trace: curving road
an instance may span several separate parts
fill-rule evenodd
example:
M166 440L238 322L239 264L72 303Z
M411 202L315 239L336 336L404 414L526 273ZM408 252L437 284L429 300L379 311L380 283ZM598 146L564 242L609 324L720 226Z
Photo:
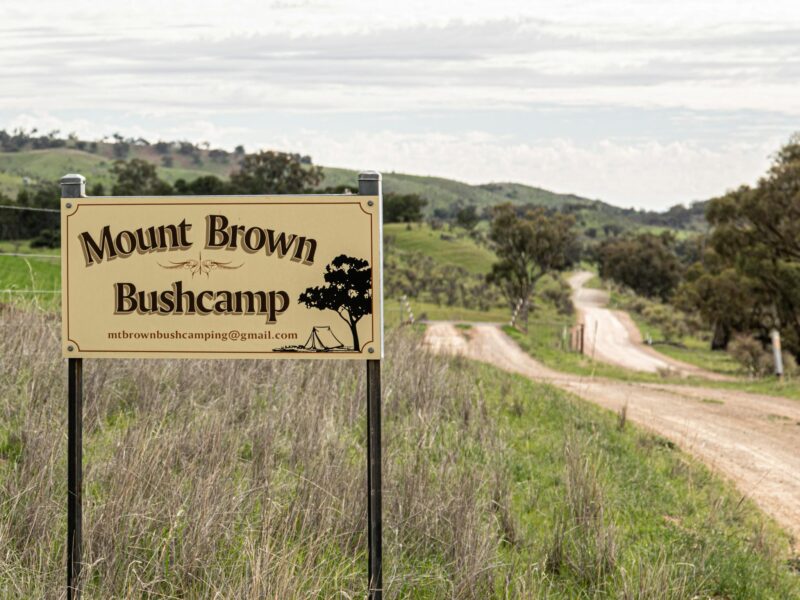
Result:
M717 380L724 380L728 378L676 360L661 354L642 342L638 329L627 313L607 308L608 293L603 290L582 287L595 275L591 272L583 271L572 275L568 280L573 292L573 301L585 328L585 354L597 360L632 370L652 373L663 372L671 372L686 376L693 376Z
M549 383L613 411L626 407L628 419L673 441L715 470L732 479L742 493L753 500L796 538L800 540L800 454L796 450L800 445L800 401L727 390L679 385L631 383L559 373L539 363L528 355L496 325L475 323L466 331L457 329L452 323L430 322L425 333L425 344L431 352L460 355L491 364L507 371Z
M537 362L517 346L498 326L491 324L474 324L465 332L446 322L428 323L424 343L433 352L458 355L492 364L504 370L553 384L582 398L614 411L627 407L627 417L632 421L670 439L717 471L733 480L741 492L752 499L798 539L800 539L800 454L796 450L800 445L800 402L736 391L665 384L638 384L559 373Z

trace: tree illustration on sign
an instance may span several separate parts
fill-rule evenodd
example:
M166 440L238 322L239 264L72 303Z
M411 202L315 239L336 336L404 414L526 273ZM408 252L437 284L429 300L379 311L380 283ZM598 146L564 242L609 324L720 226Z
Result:
M324 286L307 288L299 297L299 302L310 308L316 308L320 310L333 310L349 326L353 340L354 351L360 351L357 324L362 317L372 313L372 292L371 269L368 261L344 255L339 255L325 267Z

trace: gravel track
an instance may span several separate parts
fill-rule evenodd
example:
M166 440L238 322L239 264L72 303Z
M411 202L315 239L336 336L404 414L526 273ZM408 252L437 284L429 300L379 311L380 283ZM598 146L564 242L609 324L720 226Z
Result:
M631 383L559 373L539 363L528 355L495 324L474 324L468 330L460 330L448 322L430 322L426 330L425 343L432 352L460 355L491 364L504 370L546 382L613 411L627 407L627 419L671 440L718 472L730 478L743 494L751 498L768 514L800 540L800 451L800 402L790 400L735 391L696 387L688 385Z

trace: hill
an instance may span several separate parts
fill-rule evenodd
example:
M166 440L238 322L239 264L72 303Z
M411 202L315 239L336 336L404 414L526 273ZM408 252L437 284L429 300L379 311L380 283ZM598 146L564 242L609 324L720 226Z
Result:
M408 227L404 224L396 223L389 223L384 226L384 231L387 247L391 248L396 247L399 251L412 252L418 252L432 257L437 264L461 267L474 274L484 275L491 270L491 266L496 260L494 253L485 246L479 244L467 236L462 230L455 234L443 231L436 231L427 225Z
M429 202L427 209L430 214L437 209L448 209L456 203L485 207L508 201L518 204L528 203L550 207L557 207L574 202L583 205L591 205L593 201L573 195L556 193L539 188L514 183L496 183L477 185L471 185L459 181L433 176L422 176L390 172L383 174L384 191L388 193L405 194L418 194L426 198ZM345 169L325 167L324 172L325 177L324 186L352 185L357 179L357 171Z
M151 143L140 139L126 139L116 134L113 141L82 141L72 136L64 140L53 134L37 137L19 131L12 135L0 130L0 193L13 198L23 186L44 182L55 182L65 173L78 172L86 176L91 187L100 183L107 191L113 182L110 172L114 160L138 158L156 164L160 178L172 183L179 179L192 180L207 174L225 178L236 169L245 151L241 146L232 152L184 141ZM697 231L705 227L702 203L687 208L679 205L665 212L645 211L621 208L602 201L517 183L501 182L473 185L446 178L389 172L384 174L384 192L398 194L417 194L427 199L426 216L437 216L445 219L452 218L460 208L472 205L482 211L503 202L541 206L574 214L578 225L588 237L602 237L625 230L636 229ZM357 170L323 167L324 179L320 187L357 187ZM311 163L310 157L297 155L304 162Z

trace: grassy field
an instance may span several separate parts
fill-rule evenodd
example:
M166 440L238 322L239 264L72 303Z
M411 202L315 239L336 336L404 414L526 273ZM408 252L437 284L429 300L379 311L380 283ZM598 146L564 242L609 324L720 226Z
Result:
M429 204L426 210L431 211L436 208L447 208L458 202L480 206L493 206L502 202L529 203L551 207L566 203L590 205L593 201L570 194L562 194L536 187L510 183L496 183L484 185L471 185L458 181L439 177L414 175L391 172L382 173L384 192L400 194L418 194L427 199ZM339 168L324 167L324 186L357 186L357 171Z
M85 176L89 188L99 183L103 185L108 195L114 182L110 171L115 159L111 157L72 149L60 148L61 149L35 150L9 153L0 151L0 191L13 198L23 185L23 179L27 177L33 181L57 182L66 173L79 173ZM192 166L182 165L168 168L158 166L158 173L161 178L171 183L180 178L190 181L204 175L212 174L223 175L215 165ZM136 151L144 152L143 148ZM156 159L148 156L144 158Z
M485 274L491 270L491 266L496 260L494 253L484 246L478 244L466 235L464 231L456 229L452 232L444 230L437 231L432 229L427 224L413 225L409 230L405 224L393 223L384 225L384 234L398 250L405 251L420 252L433 258L439 264L459 266L472 273Z
M9 242L0 242L0 303L31 304L51 309L60 306L60 295L52 292L60 292L60 250L50 248L31 248L28 242L13 243ZM52 255L56 258L29 258L7 255L10 253L45 255Z
M628 381L651 382L664 382L666 379L660 375L633 371L595 360L589 355L585 355L569 350L564 338L564 329L572 326L573 322L570 318L558 320L554 318L540 321L530 321L527 332L523 332L509 326L504 326L504 331L519 344L522 349L545 365L557 370L578 375L604 377Z
M418 337L405 331L390 336L384 375L385 597L435 599L541 598L744 599L800 597L800 580L786 567L787 539L753 505L664 440L620 424L615 416L572 398L556 389L463 360L431 357L420 351ZM366 566L363 371L359 364L237 361L118 361L87 363L84 422L86 587L88 598L362 598ZM44 313L21 311L0 320L0 540L0 598L55 598L63 585L65 378L57 347L58 322Z
M485 322L508 322L510 318L510 310L499 307L495 307L488 311L484 311L454 306L450 307L443 305L439 306L428 302L421 302L414 299L409 299L410 305L416 319L460 321ZM387 325L397 324L401 318L405 321L408 317L407 312L400 300L386 298L384 302L384 317Z

